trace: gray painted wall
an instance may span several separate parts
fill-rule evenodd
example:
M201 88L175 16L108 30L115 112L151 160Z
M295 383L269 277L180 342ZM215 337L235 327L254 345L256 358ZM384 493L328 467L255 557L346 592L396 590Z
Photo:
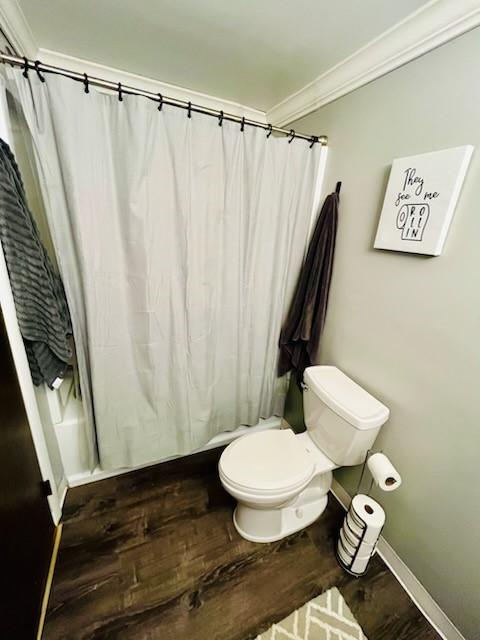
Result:
M325 186L332 191L337 179L343 181L337 246L329 310L318 362L335 364L391 408L391 417L376 443L403 473L404 485L395 493L373 492L387 511L386 539L468 639L480 638L480 476L480 33L477 29L292 124L297 130L329 135L330 147ZM442 257L433 258L376 250L372 247L392 159L469 143L476 147ZM350 492L354 491L360 470L351 468L337 472L337 479ZM298 418L298 395L287 410Z

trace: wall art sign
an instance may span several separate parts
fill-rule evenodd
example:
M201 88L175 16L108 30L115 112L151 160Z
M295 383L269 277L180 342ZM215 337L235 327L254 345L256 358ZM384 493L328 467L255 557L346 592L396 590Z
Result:
M437 256L441 254L459 195L473 151L472 145L458 147L394 160L392 166L374 245L375 248Z

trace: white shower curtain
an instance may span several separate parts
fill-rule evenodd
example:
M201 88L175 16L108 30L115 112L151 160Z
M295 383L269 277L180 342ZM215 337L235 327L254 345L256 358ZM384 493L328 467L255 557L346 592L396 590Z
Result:
M159 113L156 102L126 94L123 99L91 89L87 96L82 85L62 77L47 75L44 85L33 73L28 81L13 70L14 83L33 138L49 222L72 314L84 401L95 429L101 466L106 469L135 466L195 450L219 432L281 413L286 383L276 378L279 331L303 257L311 214L321 146L310 149L307 141L267 138L263 130L224 121L220 127L216 119L166 106Z

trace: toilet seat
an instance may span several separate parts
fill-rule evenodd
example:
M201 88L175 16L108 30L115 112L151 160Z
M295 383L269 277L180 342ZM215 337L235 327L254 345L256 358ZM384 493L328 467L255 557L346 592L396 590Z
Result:
M291 429L265 431L246 435L232 442L223 452L219 462L219 472L222 479L228 486L241 492L245 492L252 496L270 496L303 488L313 477L315 469L315 462Z

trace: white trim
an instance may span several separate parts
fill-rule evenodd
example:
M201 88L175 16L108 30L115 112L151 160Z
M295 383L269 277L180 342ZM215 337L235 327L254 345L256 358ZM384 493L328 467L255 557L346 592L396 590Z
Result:
M58 488L59 503L60 511L61 513L63 510L63 505L64 505L69 486L66 478L62 478L61 482Z
M28 363L24 345L19 328L3 250L0 245L0 305L3 312L5 325L19 383L37 457L41 475L43 480L49 480L53 494L47 498L54 522L57 525L61 517L61 508L53 471L49 456Z
M38 48L29 25L17 1L15 0L0 0L0 21L5 34L20 55L24 55L36 59Z
M123 71L47 49L38 48L29 25L16 0L0 0L0 21L6 34L21 55L40 59L46 63L64 66L126 84L132 84L179 99L200 103L206 106L264 122L271 122L278 126L284 126L298 119L443 44L480 25L480 0L432 0L339 63L332 67L301 89L284 99L265 113L244 105Z
M273 429L278 429L283 428L284 418L274 417L265 420L261 419L257 425L250 427L242 426L232 431L219 433L205 445L191 453L193 454L219 447L225 446L237 438L247 434ZM184 456L173 456L161 460L132 468L127 468L114 471L102 471L99 466L92 472L84 472L68 477L69 487L76 487L127 473L152 466Z
M54 522L57 525L61 517L61 501L49 455L30 370L25 349L18 322L3 249L0 244L0 305L3 313L6 330L29 424L42 479L49 480L53 494L48 497L48 502ZM3 79L0 79L0 136L13 147L11 128Z
M267 120L280 127L290 123L358 88L470 30L480 25L480 0L432 0L342 61L322 74L314 80L267 111Z
M306 240L305 255L306 255L315 223L319 212L322 194L324 191L324 180L328 154L328 146L325 145L320 148L320 154L319 163L317 171L317 176L315 184L311 215L310 218L308 231Z
M465 638L451 621L424 587L385 539L381 536L378 543L377 550L380 556L389 568L403 588L425 617L444 640L466 640ZM333 478L331 491L335 498L346 510L349 506L351 498L347 491Z
M39 48L37 57L46 64L62 67L78 72L99 77L113 82L117 82L155 93L161 93L167 96L181 100L194 103L217 110L222 110L235 115L262 122L266 122L265 112L231 101L153 79L80 58L75 57L47 49Z

